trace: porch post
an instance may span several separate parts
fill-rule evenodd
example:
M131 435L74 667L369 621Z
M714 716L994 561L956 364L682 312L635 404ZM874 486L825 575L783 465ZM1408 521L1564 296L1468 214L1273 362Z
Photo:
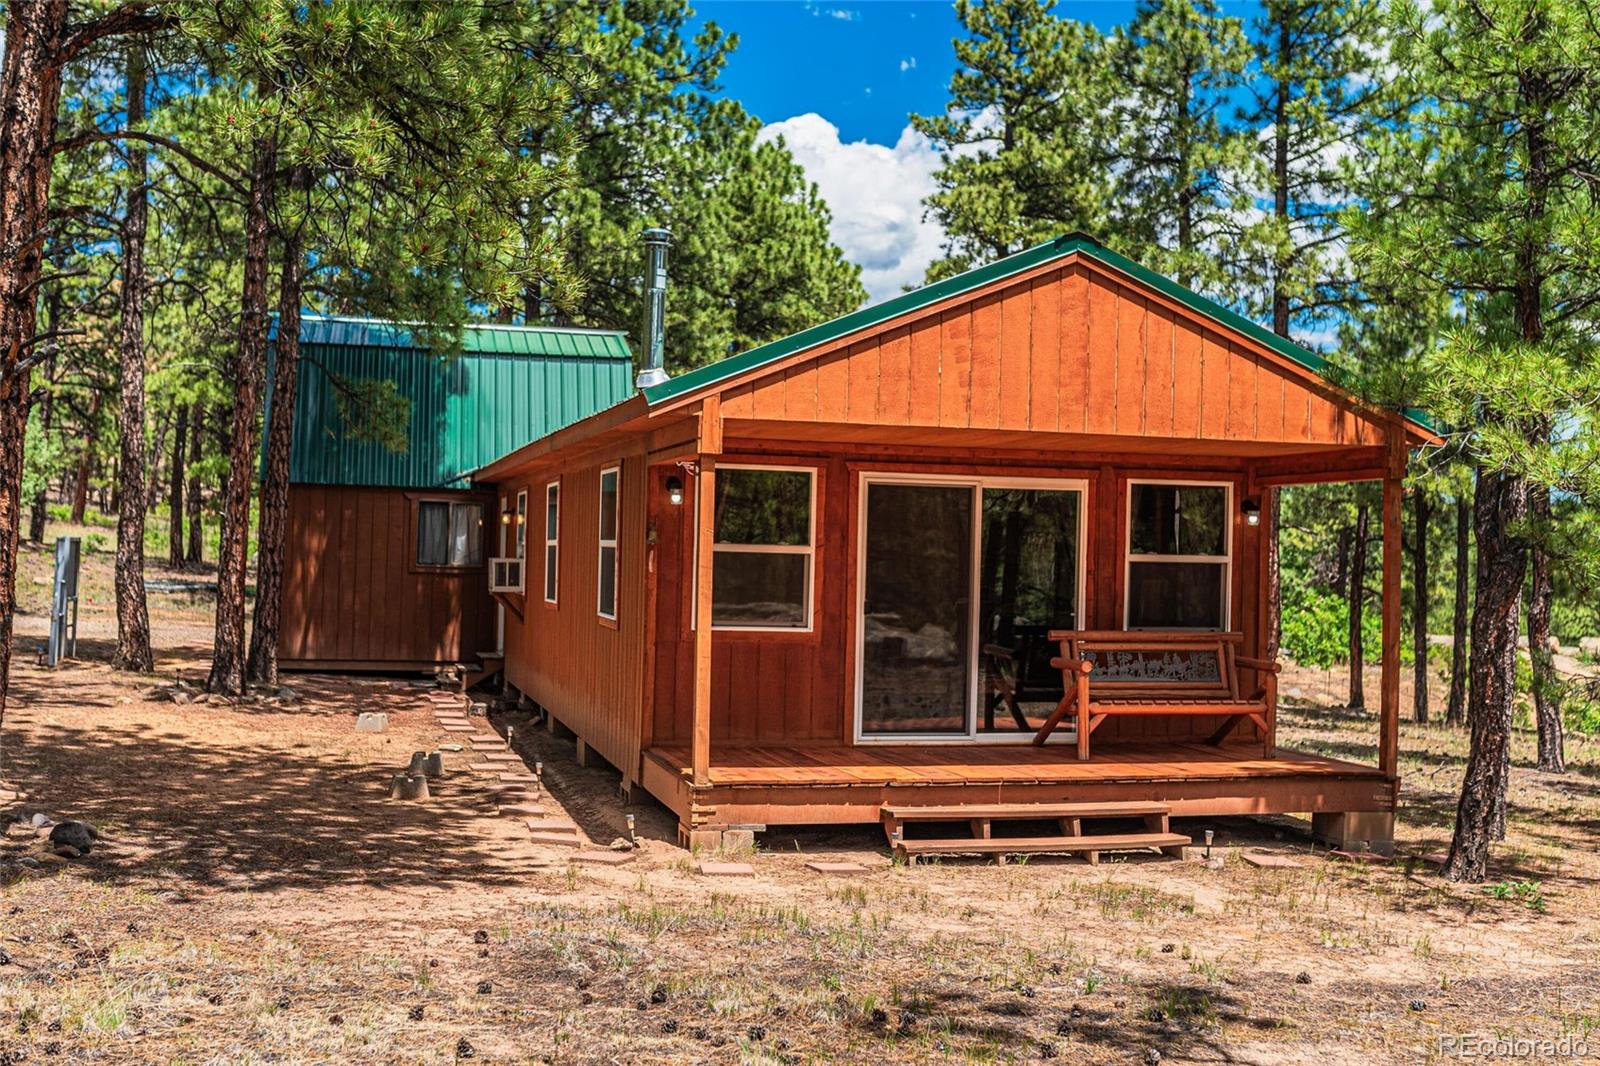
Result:
M721 450L722 430L719 397L714 395L702 402L698 435L698 473L696 489L695 656L694 695L692 726L692 782L697 787L709 786L712 654L713 542L715 505L715 461Z
M1398 758L1400 655L1401 637L1402 480L1405 472L1407 455L1403 435L1391 441L1383 485L1382 516L1382 573L1381 658L1379 767L1386 777L1396 777Z

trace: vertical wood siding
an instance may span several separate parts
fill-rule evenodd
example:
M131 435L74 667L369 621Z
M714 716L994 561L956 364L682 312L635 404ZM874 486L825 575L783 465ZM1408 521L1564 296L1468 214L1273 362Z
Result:
M521 620L508 610L506 620L506 677L517 689L550 711L603 757L632 779L638 776L645 653L646 551L646 468L642 454L612 460L594 460L556 475L502 481L496 491L514 499L517 491L528 490L530 503L526 602ZM616 623L601 619L597 613L599 480L602 467L620 466L617 604ZM558 605L544 604L544 486L560 476Z
M317 662L408 663L422 664L472 661L480 651L492 650L494 639L493 606L482 567L458 572L414 571L415 523L413 496L482 501L486 520L492 519L494 507L488 497L464 492L414 492L409 490L296 484L290 487L283 614L279 645L280 659L288 666L314 666ZM485 555L491 554L492 543L486 540Z
M727 391L722 408L725 418L1128 435L1287 443L1370 445L1381 443L1384 427L1299 371L1283 368L1202 317L1174 308L1103 271L1077 264L974 297L969 303L926 316L817 358L805 360Z
M1024 468L1003 466L1007 459L949 462L926 456L910 461L847 452L822 460L799 455L724 456L725 465L747 461L786 465L816 465L819 477L814 602L816 624L812 633L717 631L713 643L712 736L714 747L744 744L822 744L848 742L853 733L855 612L857 474L861 469L956 474L1008 472L1016 476L1083 478L1087 480L1084 613L1088 628L1122 628L1124 615L1127 480L1134 477L1232 482L1236 506L1244 485L1242 473L1223 467L1095 466L1091 455L1064 455ZM660 508L657 517L657 623L654 638L650 743L687 743L691 734L694 657L690 590L693 568L689 506ZM1258 649L1258 532L1241 521L1235 505L1230 594L1232 628L1245 632L1247 648ZM1105 739L1182 739L1208 735L1218 724L1212 718L1139 718L1109 719L1095 735Z

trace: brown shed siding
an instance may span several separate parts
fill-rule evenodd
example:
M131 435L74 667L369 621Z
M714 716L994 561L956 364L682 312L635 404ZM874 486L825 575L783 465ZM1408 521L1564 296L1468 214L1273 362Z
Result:
M646 597L646 467L642 453L612 459L584 458L583 465L560 472L512 475L497 486L498 492L514 500L517 491L528 490L530 515L525 599L520 619L514 611L506 611L506 678L514 687L545 708L631 779L637 778L642 722ZM597 615L599 472L612 464L620 467L618 552L617 617L614 623ZM552 606L543 601L544 574L543 527L544 486L554 479L561 482L558 545L558 603Z
M471 661L479 652L493 649L494 636L493 607L482 566L454 572L415 567L416 502L421 499L462 499L482 502L487 520L494 513L490 498L479 493L295 484L290 487L284 598L279 653L284 666L303 668L325 665L416 666Z
M1075 264L976 297L965 305L926 315L818 357L801 360L725 392L722 409L724 418L1035 431L1324 445L1380 445L1384 427L1337 396L1333 387L1215 326L1098 270Z

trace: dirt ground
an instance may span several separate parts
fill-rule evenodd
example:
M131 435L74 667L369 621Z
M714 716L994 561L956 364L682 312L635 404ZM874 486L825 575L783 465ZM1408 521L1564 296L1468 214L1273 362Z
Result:
M642 846L631 865L573 866L569 849L533 845L520 819L498 816L484 777L453 765L426 804L388 802L385 782L412 751L449 744L415 679L289 678L294 699L180 704L153 696L154 685L205 677L209 610L189 594L152 596L160 670L153 680L109 671L109 603L85 612L81 659L49 673L33 661L44 618L21 615L11 708L0 743L0 775L27 795L15 808L86 819L105 834L86 859L50 864L34 834L15 827L0 845L0 1063L711 1062L1401 1063L1451 1061L1450 1038L1542 1040L1600 1057L1600 743L1573 740L1569 775L1553 779L1528 769L1532 738L1519 735L1509 830L1490 886L1448 885L1424 857L1447 842L1466 738L1441 726L1404 728L1401 859L1370 866L1326 858L1291 821L1179 821L1181 832L1217 831L1221 868L1154 857L1090 866L1075 860L894 866L876 829L768 833L760 842L752 877L706 879L672 843L673 817L641 794L624 808L613 771L577 767L572 746L515 714L495 714L492 727L545 769L546 812L570 817L586 839L605 847L635 814ZM1284 713L1287 745L1353 758L1371 758L1372 718L1312 708ZM1259 869L1242 861L1234 845L1258 846L1298 859L1297 868ZM815 858L850 859L869 868L855 877L819 876L804 866ZM390 713L386 733L356 733L352 718L363 709Z

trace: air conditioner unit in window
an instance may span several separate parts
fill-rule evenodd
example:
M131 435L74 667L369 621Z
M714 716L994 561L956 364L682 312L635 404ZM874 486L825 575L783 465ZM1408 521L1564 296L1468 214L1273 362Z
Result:
M509 557L491 559L489 568L490 592L522 593L524 589L524 559Z

